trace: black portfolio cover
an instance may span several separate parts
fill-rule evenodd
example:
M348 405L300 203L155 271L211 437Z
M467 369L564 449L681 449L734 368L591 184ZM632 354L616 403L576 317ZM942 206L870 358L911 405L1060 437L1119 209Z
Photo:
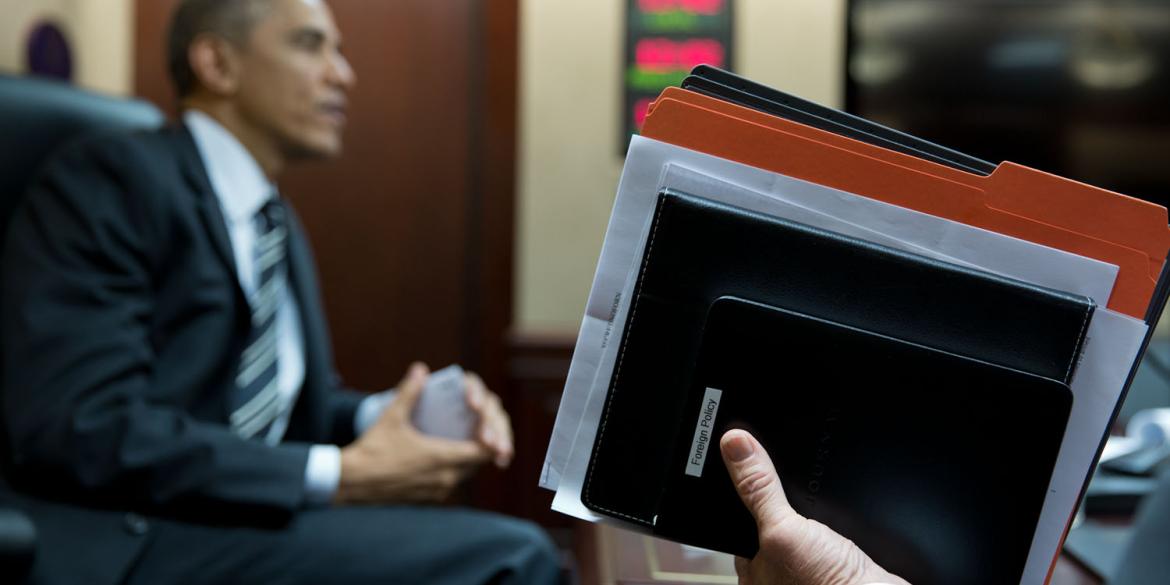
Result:
M794 508L853 539L884 567L916 583L1018 583L1071 407L1070 381L1093 309L1092 300L964 268L676 192L664 192L659 198L581 497L593 511L644 525L670 539L749 557L757 550L755 526L736 495L718 453L718 440L729 427L747 428L772 455Z

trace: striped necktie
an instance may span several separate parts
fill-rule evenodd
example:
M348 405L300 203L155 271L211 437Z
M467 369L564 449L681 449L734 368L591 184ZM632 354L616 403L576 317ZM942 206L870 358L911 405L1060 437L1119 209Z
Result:
M278 198L274 197L257 214L258 234L254 248L254 268L258 276L254 292L250 299L252 325L248 343L242 355L236 379L237 391L234 396L230 418L231 427L243 438L257 436L264 437L265 432L282 411L278 381L278 341L276 326L279 306L285 295L287 232L284 207Z

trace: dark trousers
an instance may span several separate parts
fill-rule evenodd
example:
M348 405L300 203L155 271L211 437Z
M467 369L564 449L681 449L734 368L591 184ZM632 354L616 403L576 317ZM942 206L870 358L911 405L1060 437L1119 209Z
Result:
M386 584L465 585L488 584L557 584L560 558L544 531L531 523L490 513L463 509L415 507L361 507L312 509L299 512L293 521L279 529L220 527L32 502L24 509L37 508L39 540L37 566L30 582L34 585L122 582L131 585L192 584ZM114 559L131 550L136 551L128 565Z
M492 584L556 584L559 570L557 551L542 530L531 523L472 510L404 507L356 507L304 511L283 530L225 529L156 520L152 538L126 581L130 585L261 583L300 584L351 583L451 585Z

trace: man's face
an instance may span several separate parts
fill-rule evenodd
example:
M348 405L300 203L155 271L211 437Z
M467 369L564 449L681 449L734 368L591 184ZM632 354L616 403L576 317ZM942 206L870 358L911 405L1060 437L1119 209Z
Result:
M290 159L335 156L341 151L348 91L356 80L346 58L340 53L340 36L329 9L323 0L271 0L269 6L251 32L247 44L240 52L241 78L235 100L241 114L249 125L274 143L284 156Z

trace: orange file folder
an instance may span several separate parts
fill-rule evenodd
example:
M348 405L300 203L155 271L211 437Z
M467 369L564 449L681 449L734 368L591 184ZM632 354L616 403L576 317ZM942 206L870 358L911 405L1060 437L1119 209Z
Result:
M683 90L667 90L655 103L642 127L644 136L752 166L1108 262L1119 266L1119 274L1108 307L1136 318L1144 318L1170 242L1165 208L1005 162L989 178L970 174Z
M1156 281L1170 244L1170 232L1164 207L1008 162L1003 163L989 176L982 176L863 142L677 87L664 89L659 99L675 99L730 116L842 148L983 190L987 195L986 203L992 208L1145 252L1151 259L1151 275Z

